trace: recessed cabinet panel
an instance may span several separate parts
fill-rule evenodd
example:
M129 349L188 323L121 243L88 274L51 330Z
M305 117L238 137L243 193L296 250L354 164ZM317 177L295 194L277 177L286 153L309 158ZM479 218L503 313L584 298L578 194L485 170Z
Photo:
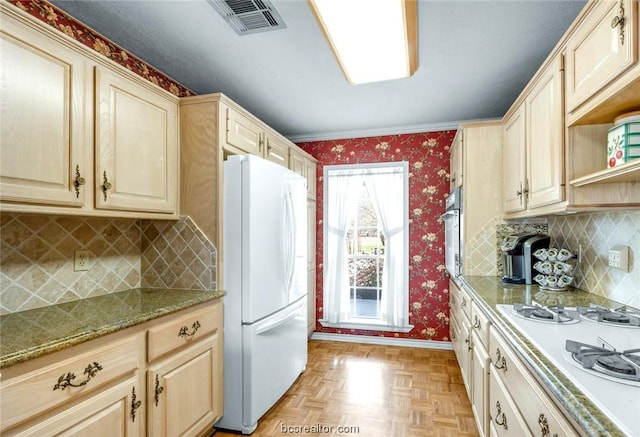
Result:
M505 122L503 137L503 192L504 212L507 213L521 211L526 208L525 154L525 108L522 104L517 111Z
M526 133L527 137L526 144L527 156L528 192L527 204L529 209L556 203L564 200L563 170L564 166L564 114L562 101L563 91L562 59L559 55L541 77L536 86L526 99Z
M266 133L264 135L264 140L266 145L265 158L271 161L281 165L288 168L289 154L289 146L283 142L273 135Z
M204 340L193 346L150 368L148 375L148 434L155 436L193 436L200 435L204 426L208 423L212 423L219 415L219 407L216 403L219 387L215 382L217 377L216 372L217 361L215 343L218 335Z
M233 109L227 107L226 143L247 153L263 157L261 136L263 131L261 127Z
M597 1L585 20L568 40L566 52L567 60L567 88L566 93L567 109L570 114L589 98L605 87L614 79L637 61L638 28L637 13L637 0L605 1Z
M0 92L0 193L1 200L28 202L67 206L83 206L86 188L79 185L77 191L73 184L76 168L83 179L91 170L84 162L84 131L85 117L82 97L85 84L85 63L82 56L65 47L56 44L42 34L28 33L8 19L3 19L3 28L0 34L0 50L2 54Z
M96 208L175 213L177 202L177 163L178 159L177 106L153 92L106 69L96 68L96 124Z
M451 145L450 154L450 191L463 185L463 131L458 130Z

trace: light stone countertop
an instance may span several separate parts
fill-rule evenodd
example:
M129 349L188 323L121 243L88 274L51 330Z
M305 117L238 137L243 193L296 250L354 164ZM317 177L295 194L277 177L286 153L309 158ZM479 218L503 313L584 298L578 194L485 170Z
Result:
M592 303L615 309L624 305L594 294L579 290L557 292L540 290L537 285L528 286L502 283L501 277L466 276L457 281L474 299L491 322L491 328L496 329L505 337L538 381L581 429L577 429L581 435L614 437L626 435L579 389L549 360L506 319L496 308L497 304L531 303L532 300L543 305L588 306ZM640 412L640 396L637 404Z
M79 344L204 302L220 298L224 295L224 291L213 291L170 289L152 289L138 288L124 291L0 316L0 369Z

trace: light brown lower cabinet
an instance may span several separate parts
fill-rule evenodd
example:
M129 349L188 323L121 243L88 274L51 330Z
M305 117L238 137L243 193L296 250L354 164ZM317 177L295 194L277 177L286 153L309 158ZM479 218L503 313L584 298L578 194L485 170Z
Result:
M505 339L468 291L450 280L450 332L452 344L460 366L462 376L480 436L525 436L529 435L556 436L575 436L579 435L570 421L536 380Z
M522 435L567 436L579 436L573 426L527 369L500 333L494 329L490 329L491 369L489 407L491 421L497 432L498 436ZM520 432L522 426L526 427L524 431Z
M222 414L222 302L217 300L208 302L59 351L2 369L0 384L0 435L5 436L84 436L88 437L141 436L194 436L206 434ZM166 342L158 342L165 352L155 360L147 364L147 356L154 356L148 346L154 344L146 339L153 338L154 329L166 326L176 328L171 332L160 330L172 346L167 349Z

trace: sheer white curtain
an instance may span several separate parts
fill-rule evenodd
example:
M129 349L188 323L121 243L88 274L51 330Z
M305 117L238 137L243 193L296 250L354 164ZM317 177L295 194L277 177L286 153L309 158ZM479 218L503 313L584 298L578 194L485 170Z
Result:
M324 291L323 314L324 320L333 323L337 323L348 318L349 314L349 287L345 238L349 220L356 209L362 185L362 180L360 176L346 175L332 175L327 181L327 192L325 198L326 241L324 267Z
M385 238L385 253L382 278L383 288L381 299L382 320L388 325L396 327L403 327L408 325L408 305L406 288L408 283L407 272L408 259L407 240L405 221L405 208L404 171L400 170L378 174L368 174L363 177Z

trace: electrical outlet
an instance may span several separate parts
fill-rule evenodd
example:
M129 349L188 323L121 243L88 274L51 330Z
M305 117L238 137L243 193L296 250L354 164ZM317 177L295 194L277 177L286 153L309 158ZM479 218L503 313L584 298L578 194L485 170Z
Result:
M629 247L627 246L618 245L613 247L609 250L609 256L608 265L623 271L628 272L629 268L628 257Z
M74 271L89 271L90 256L91 252L88 250L76 250L74 253Z

